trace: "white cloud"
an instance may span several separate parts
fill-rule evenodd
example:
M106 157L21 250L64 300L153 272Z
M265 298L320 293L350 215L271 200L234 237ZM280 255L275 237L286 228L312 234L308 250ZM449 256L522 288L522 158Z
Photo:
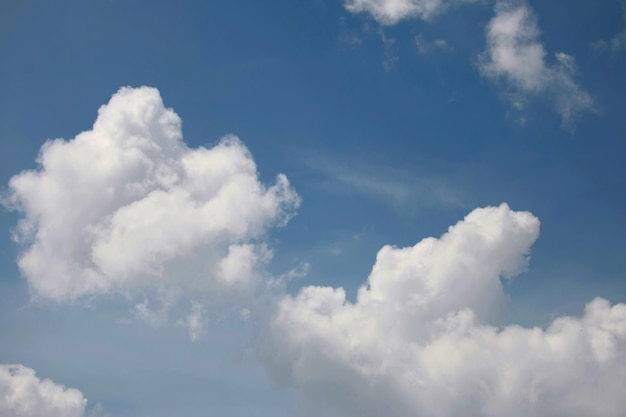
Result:
M212 147L190 148L183 142L180 117L164 105L157 89L145 87L120 89L99 111L92 129L81 133L71 140L56 139L46 142L41 149L36 170L24 171L10 180L6 204L23 215L13 235L24 248L17 261L35 296L60 302L89 295L149 288L156 292L210 292L216 285L254 282L254 265L270 252L261 240L268 227L286 224L299 204L299 198L284 175L279 175L274 184L268 187L260 183L255 163L247 148L235 136L228 136Z
M217 279L224 284L230 286L241 284L248 285L254 278L255 271L260 263L268 262L272 254L265 246L246 244L244 245L230 245L228 249L228 253L224 258L220 260L217 266Z
M370 13L376 20L383 24L390 25L394 24L403 19L412 18L419 18L424 20L428 20L443 12L449 8L460 4L475 2L479 0L345 0L344 4L347 10L353 13L366 12Z
M448 51L452 49L445 40L441 39L436 39L432 41L427 40L419 33L415 38L416 49L420 54L424 55L434 50L439 50Z
M133 310L135 317L140 320L155 328L165 324L167 321L167 314L169 306L168 305L164 305L159 308L152 308L150 305L151 303L149 299L145 298L142 302L135 304Z
M39 379L34 370L22 365L0 365L0 417L84 417L87 401L81 392L72 388L67 388L48 379Z
M382 65L385 71L390 71L394 68L397 63L399 59L397 47L395 38L386 36L382 28L379 32L379 35L382 42L383 48L383 54Z
M194 341L198 340L206 331L207 321L206 314L206 310L202 304L197 302L192 302L192 311L187 317L185 321L180 323L180 324L188 328L190 339Z
M507 84L511 98L516 107L521 108L528 96L544 94L554 100L557 110L562 117L563 125L567 127L571 126L575 117L580 113L595 108L591 96L581 88L574 79L576 68L574 58L562 52L555 54L555 62L551 65L546 62L546 52L539 39L540 33L535 16L527 5L518 2L498 1L495 8L496 15L487 25L487 46L479 61L480 70L484 76L495 81L503 81Z
M614 53L617 53L626 48L626 30L618 33L612 38L609 41L601 40L591 45L597 49L605 49L609 50Z
M530 213L513 211L505 204L500 206L476 209L439 238L427 238L412 247L400 248L385 246L379 252L367 283L359 289L355 303L347 300L343 288L306 287L295 296L285 296L280 303L266 339L263 353L274 375L280 380L354 415L395 417L410 415L446 417L459 415L493 417L621 416L626 404L626 304L611 305L606 300L596 299L588 304L582 318L559 317L546 329L515 326L497 327L499 312L506 300L500 277L514 277L525 269L530 248L539 235L539 220Z

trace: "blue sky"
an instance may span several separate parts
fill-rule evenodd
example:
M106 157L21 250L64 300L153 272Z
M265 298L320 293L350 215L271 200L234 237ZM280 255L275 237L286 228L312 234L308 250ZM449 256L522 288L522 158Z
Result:
M364 306L356 291L368 278L382 246L411 247L427 237L438 237L475 209L507 203L506 213L531 212L542 227L503 240L502 247L529 237L531 260L513 280L502 279L507 306L487 318L476 315L481 325L543 327L562 316L584 317L585 304L599 296L620 307L626 300L626 197L624 193L626 110L626 5L617 0L491 1L354 0L179 2L131 0L50 1L8 0L0 4L0 174L6 209L0 213L0 362L33 368L39 376L79 390L88 400L87 415L100 403L103 415L114 417L217 416L365 415L356 403L375 386L381 389L380 402L368 407L427 416L433 404L401 398L398 375L386 374L375 380L351 362L323 362L300 362L274 346L293 343L297 351L322 356L333 349L313 350L332 339L312 330L318 343L291 339L277 317L290 310L293 318L307 306L297 304L306 286L345 288L348 305ZM274 198L278 205L258 219L253 212L243 237L174 250L162 274L174 273L199 251L221 257L230 244L252 249L254 285L233 298L211 288L184 287L157 325L141 318L137 305L167 305L161 289L113 285L102 291L77 284L66 292L50 264L30 273L16 261L45 238L43 220L23 209L27 191L15 193L8 182L25 170L38 170L37 157L45 140L59 138L69 141L92 127L100 109L122 87L151 86L158 90L133 90L161 112L170 107L181 118L185 150L213 149L225 135L235 135L242 141L230 146L240 162L248 149L257 169L249 173L251 182L271 187L283 173L300 202L262 191L252 205ZM10 236L21 218L30 218L38 235L16 243ZM194 302L202 303L199 338L185 320ZM626 355L624 336L614 332L614 360L623 367ZM349 391L331 394L312 381L351 385ZM97 207L102 201L73 196L67 207ZM485 211L495 226L509 232L507 215ZM113 279L120 264L108 258L102 280ZM597 409L592 400L580 409L608 417L614 408ZM81 222L60 224L72 236L82 236ZM495 415L500 408L483 399L482 415ZM626 382L599 367L595 378ZM268 295L259 290L277 278L281 288ZM622 400L608 391L603 400L617 409ZM458 391L459 404L474 404L472 395ZM558 411L546 404L533 415L549 416ZM0 400L0 416L16 413ZM374 356L374 347L355 342L358 348ZM50 222L73 211L51 211ZM80 165L77 159L60 160L60 166ZM521 215L511 214L514 224L527 224ZM123 241L105 250L124 252ZM578 396L584 385L563 390ZM309 322L293 322L294 328L308 329ZM427 262L454 263L431 255ZM63 234L58 240L43 243L64 246ZM12 194L22 206L7 202ZM402 341L419 343L403 333ZM476 264L498 258L494 253ZM245 309L252 319L238 317Z

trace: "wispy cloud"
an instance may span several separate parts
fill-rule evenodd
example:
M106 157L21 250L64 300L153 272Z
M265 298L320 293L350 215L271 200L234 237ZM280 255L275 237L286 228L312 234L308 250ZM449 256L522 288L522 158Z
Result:
M383 67L387 72L393 69L399 60L398 49L395 38L387 36L381 27L379 31L379 35L382 42L383 48L383 56L382 63Z
M348 48L355 48L359 46L363 43L363 35L362 31L351 28L347 25L345 17L341 16L339 19L339 25L338 42L341 47Z
M450 51L453 49L445 40L441 39L437 39L430 41L424 38L422 34L418 34L415 38L415 42L416 48L419 53L423 55L427 54L435 50Z
M377 167L362 161L340 161L318 154L311 155L304 159L304 164L312 170L322 175L322 179L318 181L317 185L331 192L357 194L383 205L400 214L411 214L424 207L468 207L466 193L442 179L420 177L415 174L388 167Z
M495 15L486 27L487 47L478 60L478 67L483 76L495 82L503 84L506 94L515 108L522 109L531 97L546 97L552 101L561 118L562 126L569 130L573 130L579 115L597 109L594 101L590 94L581 87L576 79L576 65L574 57L564 52L557 52L548 60L549 55L540 40L540 32L537 20L529 5L525 1L497 0L495 7ZM429 20L452 7L465 3L472 3L476 0L346 0L344 4L347 10L353 13L368 12L382 25L393 25L404 19L414 18ZM434 50L447 50L452 49L444 39L427 40L420 34L415 37L415 45L419 54L426 54ZM386 38L381 28L381 32L386 57L382 62L386 70L392 69L398 59L393 38ZM595 47L619 51L626 46L626 31L617 35L609 41L600 41L594 44Z
M592 44L592 47L599 50L607 50L613 53L618 53L625 49L626 49L626 29L625 31L620 32L615 35L608 41L604 40L600 40Z
M486 27L487 47L479 59L479 68L483 76L496 82L504 82L509 97L516 108L521 109L529 97L542 95L550 98L554 103L557 111L561 116L563 126L571 129L575 124L577 116L584 112L594 110L594 100L575 80L576 69L575 58L563 52L556 53L552 65L546 62L547 52L539 39L540 33L536 18L529 6L524 3L505 1L499 1L495 7L495 15Z
M192 302L191 311L184 320L179 321L177 324L188 329L189 335L191 340L194 341L198 340L206 331L207 324L208 321L207 316L207 312L205 308L201 303L197 302Z

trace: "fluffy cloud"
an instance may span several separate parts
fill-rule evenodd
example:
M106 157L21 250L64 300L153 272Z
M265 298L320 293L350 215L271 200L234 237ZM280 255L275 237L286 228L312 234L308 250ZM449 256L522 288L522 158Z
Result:
M564 53L555 54L555 62L551 65L546 63L546 52L539 40L540 33L535 17L529 7L518 2L501 1L496 4L494 17L487 26L487 47L480 59L479 66L483 75L495 81L504 81L508 86L515 106L522 107L526 96L544 94L550 96L554 101L565 126L570 126L574 117L582 111L593 109L594 105L592 98L574 80L576 68L574 58Z
M545 329L513 326L497 327L498 313L506 300L500 278L514 277L525 269L530 248L539 235L539 220L528 212L514 212L504 204L500 206L476 209L439 238L427 238L412 247L400 248L385 246L380 250L367 283L360 288L354 302L347 301L343 288L306 287L295 296L285 296L280 303L269 330L264 352L265 358L277 378L354 415L367 416L512 416L622 416L626 405L626 304L611 305L606 300L596 299L589 303L582 318L560 317Z
M65 417L84 417L87 401L79 390L59 385L48 379L41 380L36 375L34 370L21 365L0 365L0 417L40 417L44 416Z
M71 140L56 139L46 142L40 150L37 169L23 172L11 179L5 204L23 215L14 233L15 239L25 247L18 260L19 267L36 296L57 301L71 300L85 295L114 292L127 292L141 287L176 293L182 291L203 292L221 286L242 288L254 281L256 267L272 254L261 240L268 227L284 224L294 214L299 198L284 175L279 175L272 186L264 186L259 180L255 163L246 147L234 136L225 137L213 147L189 148L182 140L181 121L177 114L164 106L158 90L146 87L121 89L99 111L92 129L81 133Z
M547 53L539 40L540 32L534 15L528 5L523 1L500 0L496 2L495 10L496 14L487 26L487 47L479 58L479 68L483 76L497 82L503 82L507 87L507 92L516 108L522 108L529 96L545 95L555 102L556 109L561 116L563 127L573 128L576 116L585 111L593 110L595 106L592 97L575 81L576 67L574 57L562 52L555 53L551 63L546 62ZM403 19L414 18L428 20L452 7L465 3L473 3L479 0L344 0L345 9L353 13L368 12L381 24L392 25ZM417 51L423 54L435 48L448 49L446 41L439 39L432 43L426 42L419 34L416 40ZM597 48L608 48L617 52L625 43L623 34L619 34L608 43L604 40L593 44Z
M376 20L383 24L392 25L403 19L412 18L419 18L424 20L428 20L441 13L450 7L465 3L471 3L479 0L345 0L345 6L347 10L353 13L366 12L370 13Z

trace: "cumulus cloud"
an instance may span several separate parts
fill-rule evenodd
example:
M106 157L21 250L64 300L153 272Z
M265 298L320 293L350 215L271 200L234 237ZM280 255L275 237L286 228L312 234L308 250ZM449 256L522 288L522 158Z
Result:
M271 254L261 239L269 227L286 224L299 204L299 198L284 175L278 175L274 184L267 186L260 182L255 163L249 151L237 137L227 136L214 146L190 148L183 142L180 118L174 111L165 107L157 89L145 87L120 89L99 111L93 128L69 140L58 139L45 142L40 151L37 169L22 172L11 179L4 203L22 215L13 237L24 247L17 261L35 296L60 302L90 295L150 288L163 292L210 291L217 286L241 287L254 282L255 267L266 261ZM137 312L149 313L146 305Z
M495 15L487 26L487 46L479 61L479 68L484 76L495 81L503 81L508 87L511 99L516 107L521 108L528 96L547 95L553 100L565 126L571 126L575 117L580 113L594 108L594 102L590 95L580 87L574 78L576 71L575 61L573 57L562 52L556 53L552 65L546 62L547 53L539 40L540 33L535 16L527 5L519 2L499 1L495 8Z
M48 379L40 379L33 369L20 365L0 365L0 417L40 417L44 416L65 417L81 417L85 416L87 401L81 392L72 388L67 388Z
M361 287L354 302L348 301L342 288L308 286L294 296L285 296L280 302L267 334L264 357L276 378L353 415L366 416L512 416L622 416L626 405L626 304L613 305L601 298L588 303L582 318L560 317L545 329L497 325L499 313L506 299L500 279L513 277L526 269L530 247L539 236L539 220L528 212L517 212L504 205L476 209L439 238L426 238L412 247L402 248L386 246L381 249L366 284Z
M345 0L345 8L352 13L369 12L379 23L387 25L392 25L403 19L412 18L419 18L424 20L428 20L445 11L449 8L460 4L475 2L479 0Z

